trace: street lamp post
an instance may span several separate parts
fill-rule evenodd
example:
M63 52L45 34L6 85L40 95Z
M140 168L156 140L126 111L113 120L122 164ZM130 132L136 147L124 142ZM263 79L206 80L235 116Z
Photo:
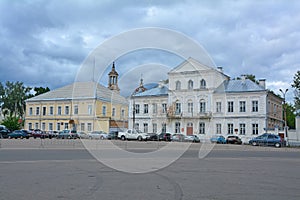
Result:
M283 94L283 102L284 118L284 129L286 140L286 145L289 146L288 142L288 138L287 125L287 120L286 109L287 111L286 106L286 94L288 91L288 89L287 89L284 91L281 89L278 90Z

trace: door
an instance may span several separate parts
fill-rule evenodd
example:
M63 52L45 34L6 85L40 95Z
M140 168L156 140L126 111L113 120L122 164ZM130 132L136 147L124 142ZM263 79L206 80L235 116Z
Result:
M193 135L193 123L188 123L187 126L187 135Z

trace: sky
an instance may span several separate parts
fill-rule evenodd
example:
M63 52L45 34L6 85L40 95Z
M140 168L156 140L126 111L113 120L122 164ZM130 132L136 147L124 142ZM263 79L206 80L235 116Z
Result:
M224 72L232 78L238 77L242 74L253 74L259 79L265 78L267 87L280 95L279 89L290 89L286 95L287 100L292 101L294 95L291 86L295 74L300 68L300 1L294 0L265 0L261 1L255 0L188 0L184 1L168 0L121 0L30 0L26 1L18 0L0 0L0 82L13 81L21 81L27 86L48 87L52 90L71 83L76 79L77 74L87 57L100 45L112 38L127 31L149 27L156 27L176 31L192 39L204 48L216 65L223 67ZM155 82L167 78L167 72L181 63L181 59L167 52L146 49L121 55L115 60L116 68L120 76L119 86L122 94L127 94L131 90L139 85L140 78L144 78L144 83ZM106 84L109 66L100 66L106 69L99 82ZM156 66L155 70L151 70L151 63ZM164 40L161 38L154 38L154 40ZM127 71L135 71L130 75Z

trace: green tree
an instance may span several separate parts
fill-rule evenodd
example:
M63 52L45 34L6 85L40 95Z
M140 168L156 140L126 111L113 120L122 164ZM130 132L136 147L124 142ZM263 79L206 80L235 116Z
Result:
M10 116L14 115L16 117L23 117L25 110L25 101L28 97L31 89L30 87L25 87L22 82L13 82L7 81L5 86L4 89L4 94L2 94L1 99L2 105L2 109L8 111Z
M294 103L297 115L300 115L300 71L297 71L297 72L294 77L292 86L295 90L295 92Z
M22 126L23 125L19 123L19 118L17 118L19 117L9 116L7 117L3 120L1 124L6 126L6 129L7 127L10 131L11 129L12 131L21 129Z
M296 119L295 111L295 107L291 104L287 103L286 105L286 109L287 125L289 128L290 129L295 129L295 117Z
M35 93L36 91L35 96L37 96L44 93L51 91L50 90L47 86L46 88L42 87L34 87L34 89Z

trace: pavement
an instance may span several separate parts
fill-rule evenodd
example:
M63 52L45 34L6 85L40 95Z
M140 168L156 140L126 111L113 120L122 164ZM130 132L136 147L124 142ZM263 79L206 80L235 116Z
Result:
M202 199L206 200L259 199L296 199L300 199L300 148L293 148L254 147L247 145L215 145L209 153L203 158L199 158L199 150L203 144L192 144L182 156L166 167L147 173L126 173L109 167L100 162L86 150L81 140L30 140L0 140L0 200L7 200L36 200L68 199L81 200L111 200L130 200L135 199L148 200L185 200ZM166 143L149 142L115 141L116 145L125 150L137 153L154 151L164 147ZM99 141L98 146L109 145L106 141Z

